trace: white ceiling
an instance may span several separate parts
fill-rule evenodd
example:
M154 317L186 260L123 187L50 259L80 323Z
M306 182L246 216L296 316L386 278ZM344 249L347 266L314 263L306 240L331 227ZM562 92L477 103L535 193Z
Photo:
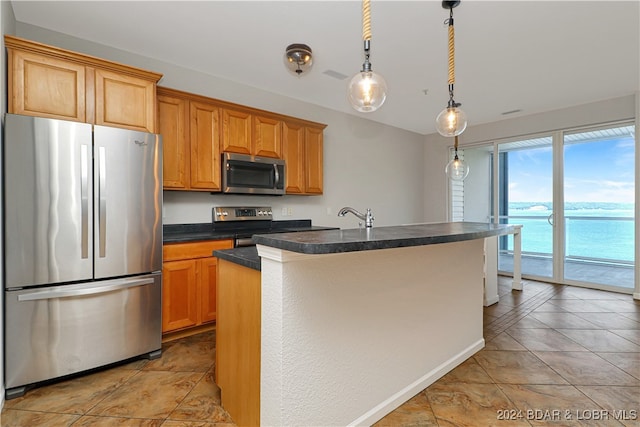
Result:
M361 68L363 57L361 2L356 0L328 1L70 1L12 1L16 20L185 67L329 108L423 134L435 133L435 117L447 103L447 31L444 21L449 15L439 1L393 1L371 0L371 59L373 70L385 76L389 89L386 103L375 113L357 113L347 104L346 89L349 78ZM640 9L638 1L499 1L465 0L454 10L456 41L456 73L455 98L468 114L470 126L630 94L640 90ZM314 51L314 65L310 71L297 78L285 68L283 58L285 47L292 43L307 43ZM324 73L330 70L350 77L341 81ZM506 116L501 113L513 110L523 110Z

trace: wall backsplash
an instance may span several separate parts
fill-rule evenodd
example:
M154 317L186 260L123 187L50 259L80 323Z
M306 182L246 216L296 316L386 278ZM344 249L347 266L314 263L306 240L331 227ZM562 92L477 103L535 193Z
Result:
M269 206L273 208L273 215L275 220L303 219L312 219L313 223L318 225L337 226L345 228L357 227L357 223L336 217L340 207L324 206L325 201L324 197L288 196L258 196L215 194L204 192L170 191L164 191L163 224L210 223L212 219L212 208L216 206Z

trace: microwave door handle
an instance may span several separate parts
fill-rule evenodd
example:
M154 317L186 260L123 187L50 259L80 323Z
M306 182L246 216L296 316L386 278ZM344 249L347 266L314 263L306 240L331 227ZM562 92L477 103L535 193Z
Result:
M280 181L280 175L278 170L278 166L277 164L273 164L275 175L275 188L277 188Z

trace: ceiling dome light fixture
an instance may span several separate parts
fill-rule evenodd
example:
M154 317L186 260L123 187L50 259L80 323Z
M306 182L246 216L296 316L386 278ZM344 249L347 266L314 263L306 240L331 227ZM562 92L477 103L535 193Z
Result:
M308 70L311 68L313 61L311 48L305 44L290 44L285 51L285 64L287 65L288 69L300 76L303 72Z
M436 124L437 130L442 136L449 137L460 135L466 129L467 123L466 113L460 108L461 104L454 101L455 66L454 59L455 50L454 39L454 28L453 9L460 4L460 0L450 1L442 0L442 7L450 11L450 18L444 22L448 24L448 80L449 100L447 106L436 118Z
M349 84L348 91L349 102L355 110L362 112L372 112L380 108L385 101L387 89L386 82L382 76L372 71L371 63L369 62L371 33L370 14L370 0L362 0L363 26L363 33L365 61L360 72L354 75Z
M446 175L453 181L462 181L468 176L469 172L469 167L467 163L463 160L459 159L458 154L458 138L457 134L454 138L454 158L446 165L445 170Z

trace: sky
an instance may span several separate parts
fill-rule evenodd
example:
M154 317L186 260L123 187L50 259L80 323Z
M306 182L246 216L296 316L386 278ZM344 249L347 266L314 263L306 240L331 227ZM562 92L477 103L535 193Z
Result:
M600 141L569 144L564 147L564 193L565 202L599 202L634 203L634 139L629 137ZM552 150L550 146L509 152L509 202L550 202L552 198Z

